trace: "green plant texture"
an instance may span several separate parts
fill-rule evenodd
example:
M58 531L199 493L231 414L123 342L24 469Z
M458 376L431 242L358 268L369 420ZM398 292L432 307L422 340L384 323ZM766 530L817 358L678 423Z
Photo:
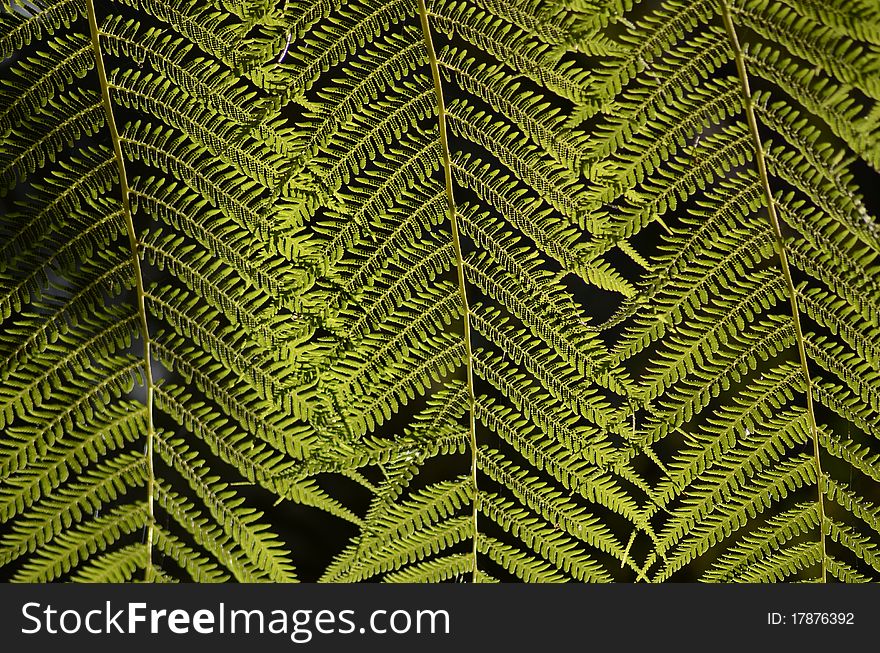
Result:
M864 582L880 579L880 195L880 1L869 0L12 0L0 13L0 572L13 582L514 582Z

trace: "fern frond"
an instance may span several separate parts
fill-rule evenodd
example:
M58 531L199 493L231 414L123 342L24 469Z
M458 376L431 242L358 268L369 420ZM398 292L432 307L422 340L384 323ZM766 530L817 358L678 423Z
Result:
M106 514L75 528L65 530L43 546L12 578L12 582L48 582L57 578L94 554L105 549L123 536L144 528L148 518L144 503L135 503L115 508Z
M72 578L74 582L97 583L121 583L131 581L135 573L146 566L146 552L143 546L137 545L129 545L98 557L89 564L82 567Z
M209 470L203 470L204 462L180 440L167 441L157 434L155 443L157 451L171 467L180 471L218 522L243 550L252 564L274 582L295 581L293 567L279 544L275 535L266 532L266 526L258 523L262 513L243 506L243 499L236 497L235 492L226 489L227 484L218 481L218 477L209 474Z
M17 512L30 509L27 517L17 520L11 524L12 532L3 538L0 550L0 559L4 565L27 552L34 552L59 533L82 521L92 511L96 518L103 504L116 500L130 489L142 486L146 480L146 466L142 456L123 454L99 465L66 486L54 492L46 492L38 506L34 506L34 500L24 501L17 511L6 510L3 521L10 521Z
M869 581L880 578L880 511L873 496L880 479L880 264L875 178L880 166L880 11L870 0L635 0L512 3L499 0L318 0L263 1L63 0L22 4L0 14L0 529L0 578L37 582L205 581L578 582L700 580L712 582ZM281 525L322 537L321 561L286 540Z

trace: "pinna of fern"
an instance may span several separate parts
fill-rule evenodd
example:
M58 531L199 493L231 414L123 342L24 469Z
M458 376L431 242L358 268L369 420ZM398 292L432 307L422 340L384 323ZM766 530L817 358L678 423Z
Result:
M621 581L868 581L877 579L880 302L876 200L870 193L880 162L880 8L871 0L349 0L299 1L37 0L11 3L0 15L0 188L0 565L9 580L262 582ZM315 540L300 552L303 531Z

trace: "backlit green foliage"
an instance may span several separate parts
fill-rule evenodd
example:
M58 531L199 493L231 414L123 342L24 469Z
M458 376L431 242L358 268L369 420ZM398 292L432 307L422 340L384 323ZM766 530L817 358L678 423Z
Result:
M865 581L880 578L880 233L874 214L880 161L880 3L867 0L15 0L0 13L0 539L0 566L13 581L389 581ZM288 535L301 530L323 557L317 574ZM307 524L337 524L341 539Z

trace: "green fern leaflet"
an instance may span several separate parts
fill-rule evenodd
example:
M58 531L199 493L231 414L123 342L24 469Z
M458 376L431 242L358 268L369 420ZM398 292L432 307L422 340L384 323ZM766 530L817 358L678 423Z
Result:
M880 578L880 233L876 219L880 144L880 2L864 0L13 0L0 16L0 574L13 581L343 582L872 581Z

